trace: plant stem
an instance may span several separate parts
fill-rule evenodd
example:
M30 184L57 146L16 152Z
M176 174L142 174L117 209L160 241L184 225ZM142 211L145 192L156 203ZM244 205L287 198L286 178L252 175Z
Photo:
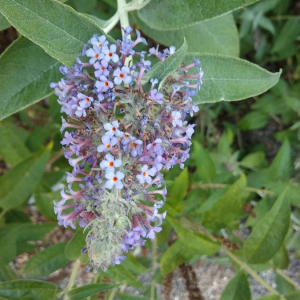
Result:
M300 285L297 283L283 272L279 269L276 269L272 263L270 262L269 264L270 266L274 271L276 273L284 279L295 287L300 290ZM246 241L236 232L233 232L233 235L243 243Z
M274 269L274 272L278 274L281 277L291 284L297 289L300 290L300 285L297 283L283 272L282 271L278 269Z
M130 25L129 23L128 12L126 9L126 4L127 6L126 0L117 0L119 17L120 19L120 24L122 28L125 28L129 26ZM132 56L128 56L125 61L125 65L128 66L131 64L132 60ZM127 38L130 39L131 39L131 35L128 35ZM122 37L124 34L123 29L122 31Z
M110 32L113 28L118 22L120 18L120 15L118 11L107 21L108 26L107 24L103 29L104 32L106 33Z
M228 184L207 183L200 183L191 186L190 189L220 189L225 188L229 186ZM275 195L275 193L269 190L265 189L260 189L248 187L247 186L246 191L250 192L254 192L260 195L262 194L271 195Z
M253 270L246 263L242 261L229 250L226 246L222 244L221 247L222 251L226 253L228 257L229 257L234 261L245 271L250 275L258 282L273 294L281 296L281 300L282 300L286 299L281 295L273 288L266 282ZM215 242L219 240L216 238L204 228L205 227L200 226L192 220L187 216L184 216L185 219L192 223L197 230L208 237Z
M74 264L73 267L70 277L69 281L65 289L65 298L66 300L68 299L67 292L73 288L71 287L73 287L77 272L80 266L80 261L81 260L77 259Z
M254 271L244 262L242 261L232 253L223 245L222 244L221 248L227 255L228 256L234 261L244 270L269 291L273 294L279 295L279 293L266 282Z
M125 28L129 26L129 22L128 13L126 9L127 4L126 1L127 0L117 0L118 7L118 11L120 20L120 24L122 28ZM130 36L127 37L130 39ZM124 34L122 31L122 35Z
M156 269L157 249L157 241L155 237L152 241L152 277L155 273ZM151 283L151 293L150 300L154 300L155 298L155 286L156 284L154 280L152 280Z
M109 300L113 300L116 293L118 289L119 288L114 288L111 293L108 299Z

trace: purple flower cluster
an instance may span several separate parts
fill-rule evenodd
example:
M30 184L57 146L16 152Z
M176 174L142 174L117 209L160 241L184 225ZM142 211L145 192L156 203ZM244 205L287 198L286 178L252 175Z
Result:
M63 112L68 116L67 121L63 118L61 131L68 128L61 143L65 150L65 155L73 169L72 173L67 173L68 190L60 192L62 199L58 202L54 202L56 214L60 225L75 227L76 222L87 230L87 246L82 252L88 252L91 262L88 269L94 267L94 272L99 268L106 269L109 265L118 264L125 258L123 254L138 245L143 245L146 238L154 239L155 233L161 231L161 223L167 213L159 213L159 209L163 206L167 192L162 172L178 164L183 168L183 164L188 157L194 125L187 125L186 116L198 111L198 107L192 104L192 98L200 88L203 74L199 61L195 59L190 65L181 65L176 72L165 79L158 91L158 80L152 77L146 91L144 76L151 71L151 62L147 60L145 52L135 52L134 47L139 43L147 43L137 30L137 39L133 41L127 38L133 30L129 27L124 30L124 38L111 45L104 35L92 37L77 60L77 64L71 68L61 67L61 71L66 77L59 82L50 84L54 88ZM159 64L175 52L174 46L161 52L157 48L149 49L149 55L157 56ZM131 65L126 65L126 59L131 55L137 61Z

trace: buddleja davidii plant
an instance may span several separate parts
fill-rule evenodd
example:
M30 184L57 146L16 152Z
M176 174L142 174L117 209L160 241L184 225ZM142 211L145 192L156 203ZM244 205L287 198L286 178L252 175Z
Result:
M154 48L150 52L160 61L147 78L150 65L143 53L137 53L140 60L136 65L129 64L124 57L136 54L132 48L134 43L145 41L140 37L133 43L129 38L127 10L139 7L133 4L129 7L122 1L118 1L119 9L118 15L104 31L108 31L119 18L126 35L125 39L116 44L111 38L103 36L103 30L92 21L56 1L18 1L4 0L0 6L0 11L28 40L22 37L0 57L0 65L7 68L3 89L7 92L9 84L13 89L4 95L1 117L5 117L42 98L50 93L47 82L49 75L59 78L57 71L58 60L68 66L60 68L68 79L52 86L57 89L64 112L69 114L71 119L63 122L63 126L72 126L74 133L65 136L64 142L69 148L66 155L71 164L80 175L68 174L68 182L81 181L80 189L68 194L63 193L63 201L71 199L77 201L68 204L73 211L66 218L62 213L62 202L57 205L56 211L63 225L72 225L72 220L78 219L81 226L86 226L89 233L86 250L90 253L93 266L105 268L107 265L119 262L122 258L121 253L128 250L135 242L143 244L143 236L151 238L155 232L160 230L159 224L163 216L156 210L163 204L152 196L158 193L164 196L165 190L161 188L153 191L150 185L163 183L158 168L168 167L178 163L182 164L188 155L189 140L193 130L192 126L184 123L185 115L198 109L190 104L193 95L198 102L228 100L238 100L265 91L277 81L279 74L272 74L239 59L209 55L192 54L186 57L183 65L184 48L174 53L174 47L163 53ZM33 59L37 55L44 63L35 64L33 70L34 75L22 84L22 89L11 82L15 71L7 67L7 63L19 58L18 65L25 66L29 59ZM201 89L200 93L194 95L194 91L200 85L203 74L199 66L199 57L206 74L206 87ZM26 61L10 52L21 49L32 49L26 52ZM100 252L107 246L102 236L109 237L113 248ZM90 58L86 60L81 56L74 67L70 68L79 52ZM137 198L146 199L148 203L131 201ZM75 273L73 271L68 289L72 287ZM105 195L107 201L101 204L101 197L96 195ZM158 221L154 227L148 221ZM253 76L259 84L253 85ZM231 79L228 86L229 66ZM223 7L223 14L230 8ZM80 30L73 24L81 24ZM83 168L79 167L83 162L87 163ZM34 90L29 88L33 85L37 86ZM189 73L194 68L197 73ZM12 90L16 97L11 98ZM126 158L120 156L124 151ZM107 42L111 43L106 45L98 45ZM82 48L89 41L88 47ZM149 132L144 130L149 125ZM126 135L130 142L125 142ZM23 15L21 19L14 16ZM71 156L74 152L78 157ZM99 232L105 233L99 237ZM158 156L163 157L154 161ZM37 26L43 30L36 30ZM19 75L23 68L19 68Z

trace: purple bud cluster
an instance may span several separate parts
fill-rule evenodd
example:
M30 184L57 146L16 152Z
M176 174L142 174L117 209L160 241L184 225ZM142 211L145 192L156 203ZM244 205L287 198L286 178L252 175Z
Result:
M158 80L151 77L151 63L146 57L146 52L138 52L133 49L139 43L147 44L145 39L136 30L137 38L134 42L127 37L133 30L129 27L124 30L124 38L111 45L104 35L92 37L72 68L63 67L59 68L66 77L59 82L50 84L55 90L62 112L68 116L66 121L63 117L61 131L68 128L61 143L65 150L65 156L74 170L67 174L68 190L60 192L62 199L54 204L59 224L75 228L76 220L80 226L89 230L87 237L87 247L82 252L88 252L91 260L90 267L106 269L110 264L119 264L128 250L145 243L145 238L154 239L155 233L161 231L161 223L167 213L159 213L159 209L163 206L167 191L162 172L178 164L182 167L189 154L194 125L187 124L186 117L198 111L198 107L192 104L192 98L198 91L202 83L203 74L199 61L195 59L189 66L183 64L158 87ZM158 58L158 64L164 63L165 59L175 52L175 48L171 47L160 53L158 47L150 49L148 54ZM128 56L133 56L135 63L127 65ZM151 79L147 84L145 73Z

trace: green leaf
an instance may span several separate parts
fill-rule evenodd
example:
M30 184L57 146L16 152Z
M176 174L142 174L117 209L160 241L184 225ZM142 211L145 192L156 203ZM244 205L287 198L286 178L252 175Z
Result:
M20 205L26 201L32 192L32 191L42 176L50 155L50 151L46 149L35 154L22 162L9 171L4 175L0 179L0 206L7 210L14 208Z
M76 288L73 289L68 292L69 299L72 300L82 300L87 298L88 297L104 291L110 290L114 288L120 286L116 284L112 284L100 283L102 284L90 283L92 284L87 284L83 286Z
M290 261L289 259L289 255L285 247L286 246L282 246L279 250L275 255L273 258L273 261L275 268L283 269L287 269L289 265Z
M209 255L213 254L218 250L220 246L219 243L214 242L209 239L205 236L199 233L192 232L184 227L183 227L179 221L172 217L171 218L168 214L167 219L167 220L175 230L179 236L180 240L184 240L187 245L189 245L189 249L194 250L196 251L198 255Z
M250 300L251 298L251 292L249 287L247 278L246 277L242 271L241 271L237 273L235 277L230 280L222 294L220 300Z
M4 122L0 123L0 137L1 135L0 144L0 156L5 160L7 164L14 166L21 162L23 160L30 155L30 152L21 139L13 130L10 126L6 126Z
M258 152L253 152L247 155L241 160L240 165L245 168L254 169L263 167L267 166L267 162L265 157L265 153L262 151L256 151Z
M240 121L239 124L240 129L245 131L258 129L263 127L267 124L269 117L268 115L263 112L259 111L252 111L244 116Z
M134 296L130 294L128 294L117 292L116 295L118 299L123 300L150 300L150 298L149 297L139 296Z
M2 227L0 231L0 242L2 246L0 248L0 266L8 263L14 259L16 255L28 251L28 248L31 252L32 246L29 247L28 241L32 241L42 239L43 236L54 228L56 226L53 224L46 224L40 225L29 223L23 223L19 224L13 224Z
M294 292L295 292L295 286L287 281L282 277L280 275L276 274L276 276L275 280L278 292L283 295L288 295Z
M180 0L152 0L149 4L138 12L138 16L150 27L159 30L174 30L187 27L218 16L222 15L226 13L251 4L256 2L259 0L233 0L229 1L219 0L215 1L207 0L184 1Z
M286 191L280 195L271 209L256 225L253 229L250 235L244 244L243 248L243 252L245 257L249 263L257 264L266 262L269 260L278 252L282 245L285 237L287 233L289 227L290 217L290 212L289 203L286 198Z
M170 192L170 196L167 200L166 203L171 206L176 210L180 211L181 209L181 203L185 197L188 189L188 183L189 185L188 176L188 170L186 167L179 175L175 180L172 187Z
M12 229L10 229L14 232L11 234L16 234L16 238L17 254L23 253L27 251L22 249L28 245L28 241L42 240L45 235L54 229L57 225L53 223L38 224L26 223L28 224L24 224L12 225Z
M0 280L2 281L6 281L18 279L18 276L16 272L12 269L10 265L4 265L0 267Z
M57 192L43 193L38 192L34 193L34 195L35 203L40 212L48 219L52 221L57 221L57 217L54 211L53 201L55 200L59 200L60 196L60 191L55 191Z
M277 36L274 43L273 47L271 51L272 53L285 51L289 47L291 47L296 39L300 34L300 18L296 17L285 22L284 26L283 27Z
M229 223L236 219L238 215L242 212L242 207L244 203L245 197L246 195L245 190L247 186L246 178L243 174L234 184L230 186L226 193L224 194L215 201L208 211L205 212L203 218L203 224L208 228L216 229L220 229L225 227L229 225Z
M156 41L164 45L180 47L183 39L185 38L188 46L188 52L210 53L215 54L219 54L231 56L239 56L239 40L236 25L231 14L229 14L200 23L181 30L167 31L156 30L149 27L134 13L133 15L134 19L145 33Z
M4 30L10 27L11 26L10 24L1 13L0 15L0 31Z
M28 300L26 299L35 300L42 300L57 299L57 294L61 291L60 287L49 282L33 280L27 280L23 279L21 280L9 281L0 283L0 299L7 300L21 300L19 299Z
M202 147L203 146L196 141L193 141L193 155L192 155L195 160L196 164L196 171L195 175L198 177L196 178L202 180L205 182L212 182L214 179L216 175L216 168L214 163L209 153L209 151Z
M174 73L174 71L178 69L178 68L181 64L187 52L188 47L187 46L186 40L184 39L182 46L173 54L168 57L162 62L155 65L151 71L147 73L144 77L144 82L141 83L144 85L146 84L146 89L150 86L148 81L152 78L155 78L159 80L159 87L161 87L163 82L164 82L169 75Z
M281 296L279 295L270 295L262 297L258 299L255 300L280 300Z
M191 249L186 245L184 241L180 239L176 241L165 251L161 257L160 264L160 269L163 276L165 276L175 270L180 264L189 260L194 256L198 253L197 252Z
M10 223L25 223L30 222L30 218L28 214L26 213L21 209L12 209L14 210L7 211L5 214L5 221L7 224Z
M80 257L81 253L81 249L85 247L86 243L85 239L86 235L86 234L83 233L83 229L81 228L79 228L75 233L72 238L67 244L65 248L65 254L67 258L71 260L75 260Z
M168 220L175 229L178 234L179 234L180 238L167 249L162 256L160 262L160 268L163 276L165 276L174 270L182 263L191 259L196 255L212 255L216 253L219 249L220 245L209 240L204 236L200 234L193 233L187 230L179 227L181 226L175 223L178 221L172 221Z
M291 167L291 150L289 141L286 139L277 154L268 170L268 180L278 181L282 181L289 180L290 173Z
M126 258L122 263L130 270L135 274L140 274L145 273L149 270L139 261L139 258L134 256L130 254L128 254L127 253Z
M62 267L66 265L70 260L66 257L64 253L66 243L58 243L47 248L43 251L32 256L29 260L23 271L23 273L29 276L36 277L44 277L52 273Z
M286 296L285 297L286 300L300 300L300 292L298 291L299 292L295 292Z
M16 243L16 237L17 236L13 235L6 234L0 237L0 245L1 243L0 251L0 266L2 266L6 265L14 259L16 255L17 250Z
M125 282L134 287L141 289L143 288L143 285L133 273L127 268L122 264L114 266L110 266L106 272L103 272L104 275L109 277L114 280L120 283L123 282Z
M278 82L281 72L275 73L271 73L247 61L238 58L206 54L200 54L195 52L187 54L184 60L185 64L190 64L193 60L194 57L200 60L203 71L204 71L203 82L200 92L197 93L193 99L195 103L208 103L222 101L232 101L244 99L258 95L268 90Z
M88 0L90 1L82 0L72 0L71 2L75 9L80 12L88 12L94 10L97 3L97 0Z
M65 65L70 66L75 63L76 58L81 52L83 47L94 34L103 34L102 30L92 21L88 18L78 13L69 6L54 0L1 0L0 11L15 28L23 35L41 47L50 55Z
M30 41L23 37L21 37L13 43L12 43L0 57L1 80L0 81L1 98L0 115L0 120L33 104L51 94L53 91L50 87L50 82L55 82L59 80L61 76L58 68L59 68L60 63L51 57L41 48Z

